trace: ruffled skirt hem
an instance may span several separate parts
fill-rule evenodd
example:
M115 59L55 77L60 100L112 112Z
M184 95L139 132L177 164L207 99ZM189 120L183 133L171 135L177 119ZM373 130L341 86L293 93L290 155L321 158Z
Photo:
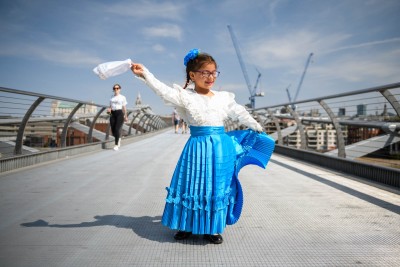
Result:
M191 136L185 146L176 166L170 185L167 189L166 203L162 219L162 224L172 229L190 232L194 234L210 234L223 233L226 225L235 223L239 218L243 202L243 197L240 184L237 178L240 168L248 164L254 164L264 167L268 161L270 154L266 156L261 153L255 153L253 147L257 142L258 133L250 130L224 133L224 127L191 127ZM251 160L251 154L264 159Z

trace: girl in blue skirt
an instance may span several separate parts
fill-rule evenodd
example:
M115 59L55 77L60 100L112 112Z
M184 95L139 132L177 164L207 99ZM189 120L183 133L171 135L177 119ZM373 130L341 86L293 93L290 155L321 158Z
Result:
M204 238L215 244L223 243L222 234L227 224L234 224L239 218L243 202L242 190L237 176L241 167L250 164L254 164L265 167L274 147L274 141L266 135L258 122L248 113L244 107L236 103L232 93L211 90L219 74L217 63L213 57L194 48L184 57L184 64L186 68L186 82L183 88L177 85L170 87L159 81L141 64L132 63L131 69L135 75L141 79L158 95L168 104L174 106L183 120L189 125L191 135L184 148L175 169L170 185L167 189L166 203L162 219L162 224L178 231L174 237L177 241L188 238L191 234L204 235ZM247 126L249 130L224 133L224 121L229 118L238 120L240 124Z

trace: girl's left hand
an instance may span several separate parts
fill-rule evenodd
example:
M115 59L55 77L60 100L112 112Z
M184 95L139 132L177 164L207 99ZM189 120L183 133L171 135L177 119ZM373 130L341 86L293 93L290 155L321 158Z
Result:
M261 125L257 125L256 129L255 130L256 132L261 133L263 132L263 127L262 129Z

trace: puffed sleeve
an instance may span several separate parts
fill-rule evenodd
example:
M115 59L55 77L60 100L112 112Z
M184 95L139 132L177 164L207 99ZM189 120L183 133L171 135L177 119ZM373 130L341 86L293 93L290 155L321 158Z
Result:
M230 118L234 120L238 120L239 122L240 123L246 126L255 131L261 132L263 130L261 126L251 115L245 108L245 107L236 103L234 94L229 92L224 92L226 93L227 103L228 103L227 108L227 113Z
M145 84L149 87L159 96L163 99L166 104L180 107L181 106L182 106L181 94L183 90L183 89L176 85L173 86L175 87L170 87L158 80L148 69L143 66L143 74L144 78L140 77L136 77L139 79L145 82Z

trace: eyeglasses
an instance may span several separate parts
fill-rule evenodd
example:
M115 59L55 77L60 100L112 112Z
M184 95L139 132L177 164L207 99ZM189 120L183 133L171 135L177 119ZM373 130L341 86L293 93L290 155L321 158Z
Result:
M195 71L193 72L198 72L202 74L200 75L204 78L208 78L212 75L215 79L216 78L219 76L220 72L218 71L208 72L210 71Z
M113 90L117 90L121 88L119 87L114 87Z

